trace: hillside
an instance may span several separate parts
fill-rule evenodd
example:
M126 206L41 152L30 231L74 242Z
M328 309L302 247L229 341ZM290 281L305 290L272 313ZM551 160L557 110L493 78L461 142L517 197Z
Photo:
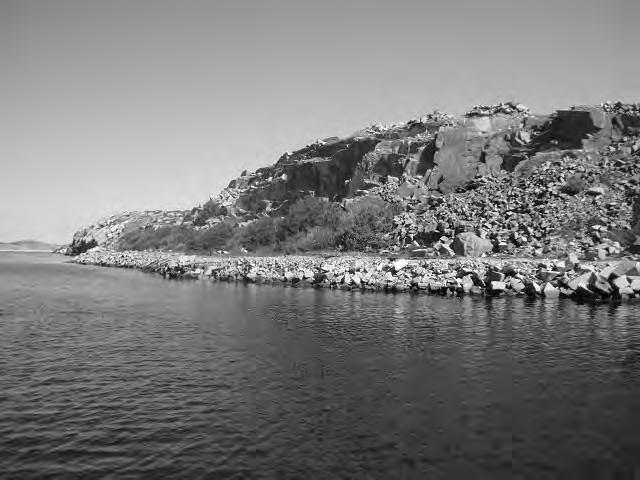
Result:
M477 255L495 253L525 256L555 256L570 253L599 259L638 252L640 229L640 104L605 103L598 106L576 107L547 114L533 114L523 105L512 103L475 107L459 118L436 112L393 126L373 125L344 138L332 137L284 154L272 165L242 174L204 204L187 211L133 212L113 216L76 232L67 252L75 255L95 246L124 250L156 249L210 253L221 250L289 253L316 250L408 251L425 256Z
M10 242L0 242L0 251L41 251L52 252L60 246L44 242L33 240L20 240L22 241Z

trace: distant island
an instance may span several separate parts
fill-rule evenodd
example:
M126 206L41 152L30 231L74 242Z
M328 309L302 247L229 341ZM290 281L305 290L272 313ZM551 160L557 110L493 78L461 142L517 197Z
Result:
M26 251L37 252L52 252L60 247L58 245L35 240L19 240L21 241L7 242L0 242L0 252Z

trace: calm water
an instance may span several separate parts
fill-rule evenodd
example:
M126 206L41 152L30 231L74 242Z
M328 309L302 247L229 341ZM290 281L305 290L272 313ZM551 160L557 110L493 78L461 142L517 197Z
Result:
M520 299L454 299L261 286L169 281L140 272L65 264L63 258L47 254L0 254L0 476L11 478L452 478L457 479L502 478L632 478L640 460L640 306L596 307L566 302L530 302Z

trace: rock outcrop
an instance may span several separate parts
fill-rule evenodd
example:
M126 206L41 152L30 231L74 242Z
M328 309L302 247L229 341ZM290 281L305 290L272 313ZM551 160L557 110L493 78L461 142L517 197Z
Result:
M344 138L332 137L282 155L275 164L242 174L210 200L215 214L203 215L204 207L196 207L190 212L144 212L119 215L77 232L68 251L74 255L96 246L115 248L121 235L133 229L158 228L164 225L182 225L196 229L209 229L229 216L244 225L264 216L281 216L294 201L311 195L344 204L373 196L400 205L403 211L394 219L393 236L398 248L420 249L433 256L489 254L562 255L569 251L594 257L617 255L633 245L640 228L637 199L640 192L640 104L605 103L595 107L576 107L546 115L532 114L525 106L511 102L494 105L478 105L459 119L437 112L391 126L373 125ZM470 246L471 234L484 239ZM466 234L454 243L454 236Z

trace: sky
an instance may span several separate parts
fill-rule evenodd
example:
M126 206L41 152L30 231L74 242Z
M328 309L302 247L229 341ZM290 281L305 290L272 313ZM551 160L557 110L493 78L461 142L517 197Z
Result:
M438 109L460 115L475 104L517 100L540 112L609 100L640 101L640 63L638 59L640 2L636 0L397 0L384 2L373 0L0 0L0 242L29 238L67 244L75 230L119 210L186 209L205 202L246 169L251 170L274 163L281 154L328 136L346 135L374 122L395 123Z

